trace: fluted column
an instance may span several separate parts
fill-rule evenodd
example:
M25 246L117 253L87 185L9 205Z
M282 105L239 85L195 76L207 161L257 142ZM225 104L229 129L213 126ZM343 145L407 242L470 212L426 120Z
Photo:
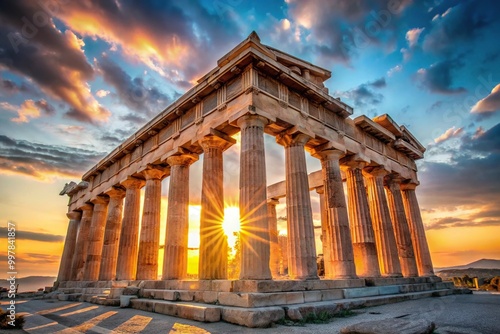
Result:
M78 229L81 219L82 213L78 211L71 211L66 214L69 220L61 261L57 281L59 282L71 280L71 273L72 262L75 251L76 246Z
M144 185L145 181L135 178L129 177L120 184L126 188L124 211L120 236L116 275L116 280L135 280L136 276L138 253L139 218L140 210L140 190Z
M398 254L401 266L403 277L413 277L418 276L418 272L410 230L404 209L403 201L400 189L400 179L392 176L386 176L385 181L386 193L397 246Z
M350 161L348 166L344 167L346 174L348 194L348 208L351 232L356 270L358 276L365 277L376 277L380 276L374 233L367 200L367 196L362 173L362 169L365 165L365 162Z
M98 196L91 201L94 205L92 220L89 236L89 247L87 253L87 258L84 269L83 281L97 281L99 277L99 273L102 256L103 242L109 199L108 197Z
M280 269L280 248L278 242L277 216L276 209L276 205L279 204L279 200L274 199L270 199L267 203L268 217L269 228L270 250L270 262L269 264L271 272L273 278L278 278Z
M340 157L345 153L338 150L325 150L312 154L321 159L324 190L324 219L322 219L323 242L325 278L330 278L343 279L356 277L356 271L354 257L348 214L343 185L339 162Z
M122 222L122 217L123 199L125 196L125 190L117 188L113 188L106 193L110 198L104 236L102 255L102 259L99 274L99 281L107 281L115 279L118 253Z
M240 171L240 191L239 200L241 227L240 237L241 247L241 264L240 279L271 279L271 274L269 266L270 252L267 212L266 175L264 134L264 127L269 121L263 117L255 115L246 115L236 121L241 130Z
M367 185L368 198L370 213L372 219L376 245L380 269L382 276L391 277L401 277L401 267L398 255L394 231L389 211L386 195L384 189L384 176L389 173L382 168L378 167L365 173Z
M285 147L286 181L286 197L288 229L289 271L290 278L295 279L318 279L317 270L315 239L311 205L309 187L307 169L305 158L305 145L310 137L301 133L297 133L293 135L287 134L278 135L277 142Z
M412 237L412 241L414 248L418 270L420 276L433 276L434 272L423 223L415 191L417 184L413 183L401 184L402 196L406 214L409 224Z
M206 137L199 141L204 151L203 160L203 174L201 200L200 235L199 264L199 269L198 276L200 280L215 279L227 279L228 242L222 226L224 219L224 202L223 179L223 151L230 147L235 141L230 138L224 139L220 137L211 135Z
M158 256L159 250L160 228L161 196L161 180L165 173L165 168L152 167L143 171L142 174L146 179L144 199L139 244L136 280L156 280L158 276Z
M75 254L73 258L72 265L71 274L72 272L71 280L74 281L74 280L81 281L83 278L84 268L87 257L87 252L89 245L89 237L90 227L92 222L93 210L93 204L87 203L80 208L82 211L82 215L78 231L77 241L75 249Z
M177 156L172 156L166 159L171 168L170 177L167 218L165 241L165 250L162 279L182 279L187 277L188 245L189 217L189 166L197 160L197 156L190 154L185 154Z

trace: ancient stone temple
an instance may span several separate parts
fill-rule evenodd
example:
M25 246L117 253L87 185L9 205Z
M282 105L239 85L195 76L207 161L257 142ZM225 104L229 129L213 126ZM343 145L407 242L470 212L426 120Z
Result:
M215 68L199 80L197 85L160 113L82 176L82 182L67 185L61 193L69 195L68 228L57 284L61 299L78 299L111 305L130 303L131 307L203 321L226 321L252 327L265 326L284 317L298 319L309 312L322 311L335 312L344 307L377 304L452 292L451 287L435 277L416 194L418 182L415 160L422 158L425 149L409 131L385 114L372 119L365 116L351 118L354 109L328 94L323 82L332 76L329 71L261 43L257 34L253 33L220 60ZM241 135L239 197L241 224L241 253L240 276L238 280L227 280L227 241L221 224L224 219L223 152L236 143L233 134ZM187 279L189 170L202 154L203 162L198 280ZM264 135L272 135L285 151L285 181L267 186ZM320 193L322 249L316 250L310 191ZM280 198L286 198L287 234L285 252L280 252L276 212ZM160 235L161 187L163 178L169 178L166 235ZM306 165L306 153L320 160L322 169L308 175ZM323 253L324 277L318 277L317 253ZM160 241L165 239L163 264L158 261ZM141 189L144 189L143 208L141 215ZM283 262L289 269L283 276ZM280 262L280 253L287 254Z

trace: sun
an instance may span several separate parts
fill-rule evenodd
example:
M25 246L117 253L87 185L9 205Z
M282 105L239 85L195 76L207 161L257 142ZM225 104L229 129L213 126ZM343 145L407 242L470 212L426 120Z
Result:
M223 229L228 239L228 247L234 248L236 240L235 232L236 233L240 231L240 220L239 207L229 206L231 207L225 207L224 212L224 220L222 224Z

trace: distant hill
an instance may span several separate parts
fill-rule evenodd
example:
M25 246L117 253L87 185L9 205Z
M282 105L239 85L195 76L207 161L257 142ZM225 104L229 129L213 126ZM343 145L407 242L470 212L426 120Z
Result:
M43 288L47 286L52 286L57 277L43 276L30 276L22 278L16 278L16 284L19 284L18 292L36 291L40 288ZM8 284L6 280L2 279L0 283L0 287L8 288Z
M435 268L435 272L440 272L444 270L452 270L473 269L499 269L500 271L500 260L490 259L481 259L465 265L448 267L440 268Z

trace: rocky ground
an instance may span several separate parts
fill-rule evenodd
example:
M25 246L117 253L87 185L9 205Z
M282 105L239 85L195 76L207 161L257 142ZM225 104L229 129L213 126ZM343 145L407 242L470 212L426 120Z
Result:
M455 295L444 297L422 299L356 310L342 318L327 319L327 323L283 324L264 329L250 329L221 322L217 323L203 323L131 309L122 309L115 307L105 307L87 303L58 301L54 300L30 300L17 302L17 312L26 312L25 331L29 333L54 333L60 331L64 333L192 333L196 334L207 333L313 333L317 334L328 333L347 333L346 327L369 321L376 321L366 326L373 331L365 333L389 333L387 325L396 326L396 333L405 333L404 328L423 328L432 322L436 325L433 333L446 334L500 334L500 294L479 293L471 295ZM3 308L7 301L2 300Z

